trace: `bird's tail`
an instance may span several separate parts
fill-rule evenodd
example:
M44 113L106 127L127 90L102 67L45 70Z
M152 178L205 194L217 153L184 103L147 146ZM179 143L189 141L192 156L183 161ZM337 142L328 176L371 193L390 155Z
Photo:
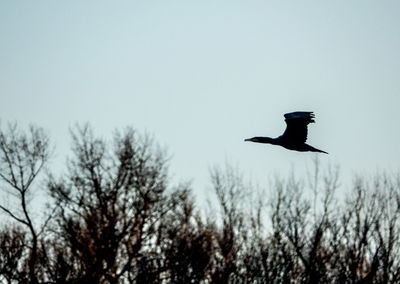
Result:
M308 147L308 151L317 152L328 154L327 152L317 149L307 144L306 144Z
M330 153L317 149L315 149L317 153L318 152L328 154Z

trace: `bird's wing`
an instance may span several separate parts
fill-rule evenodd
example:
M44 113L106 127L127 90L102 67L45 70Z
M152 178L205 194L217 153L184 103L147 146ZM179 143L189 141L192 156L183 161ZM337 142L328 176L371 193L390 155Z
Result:
M307 138L307 125L310 123L314 123L314 116L313 112L291 112L293 113L288 113L284 115L287 126L285 131L281 137L286 140L290 141L294 143L302 143L306 142Z

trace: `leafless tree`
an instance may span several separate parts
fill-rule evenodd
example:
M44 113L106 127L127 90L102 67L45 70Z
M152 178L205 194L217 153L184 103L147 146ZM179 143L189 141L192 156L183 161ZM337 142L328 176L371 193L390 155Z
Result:
M20 283L27 282L28 280L26 273L20 271L21 259L25 260L25 256L24 254L26 251L25 247L26 245L26 233L19 227L16 226L12 227L5 227L1 229L0 234L0 281L6 281L7 283L20 282Z
M185 186L180 190L175 192L172 198L175 206L170 211L162 217L156 234L157 236L156 247L159 253L154 250L152 255L158 255L160 260L158 265L159 269L164 275L163 280L169 283L201 283L208 280L209 274L208 273L212 268L212 262L214 254L214 250L213 237L215 228L213 223L208 222L201 217L200 213L196 210L194 201L190 195L190 190Z
M215 168L211 170L211 182L218 201L220 222L216 221L220 229L215 232L216 251L215 254L214 270L212 274L212 283L229 283L234 278L238 276L238 264L239 258L237 258L242 243L244 218L242 204L242 200L246 192L244 188L243 180L239 172L229 165L225 169Z
M45 226L46 222L39 227L35 225L29 209L29 202L34 190L33 183L45 165L48 160L50 155L49 148L49 139L41 127L30 126L27 133L19 129L15 123L9 124L7 130L0 130L0 173L1 187L3 194L7 194L15 204L15 206L3 203L0 206L1 211L14 221L28 230L29 234L29 239L26 245L29 249L28 274L28 281L31 283L38 283L36 268L38 257L39 238Z
M77 126L72 132L74 157L69 161L69 172L67 176L58 180L50 179L49 188L55 200L59 206L57 236L61 238L66 247L66 257L62 261L70 264L72 269L66 277L68 281L88 281L92 283L117 283L123 279L133 281L139 272L137 268L145 248L151 246L152 238L155 233L155 226L162 215L169 210L168 203L164 193L167 187L166 157L163 151L155 146L149 137L137 135L132 129L127 129L124 133L116 132L112 146L101 139L95 138L90 127L86 125L82 127Z
M0 133L0 186L5 197L0 205L1 212L13 221L10 225L0 227L0 281L8 283L276 283L400 283L400 175L379 174L373 179L357 178L348 189L339 184L339 171L337 167L323 167L318 160L314 160L314 168L307 178L296 177L294 173L287 178L278 177L268 188L259 188L246 181L240 171L228 165L224 168L215 167L211 171L211 185L215 196L211 214L204 213L197 205L190 184L170 185L167 172L168 164L166 153L148 136L139 134L131 128L116 133L111 141L97 138L89 125L75 127L72 131L72 157L67 161L68 171L59 175L48 175L48 188L55 214L50 214L37 226L29 210L29 201L34 189L34 181L49 158L49 141L41 128L31 127L26 134L18 129L15 124Z

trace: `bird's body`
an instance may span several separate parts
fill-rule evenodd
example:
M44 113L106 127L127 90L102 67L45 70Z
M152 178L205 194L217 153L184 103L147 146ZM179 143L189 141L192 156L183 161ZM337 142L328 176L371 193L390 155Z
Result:
M244 140L247 141L277 145L281 146L287 149L292 150L304 152L308 151L315 152L319 152L328 154L327 152L317 149L305 143L307 139L307 127L309 123L314 123L314 114L311 112L301 112L300 111L296 112L288 113L284 115L287 126L285 132L280 136L276 138L264 137L255 137Z

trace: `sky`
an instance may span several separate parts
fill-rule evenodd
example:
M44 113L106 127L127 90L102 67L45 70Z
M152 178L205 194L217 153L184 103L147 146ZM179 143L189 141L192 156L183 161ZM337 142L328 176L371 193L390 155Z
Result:
M318 155L323 165L339 165L344 175L372 173L383 170L399 171L400 131L398 110L400 103L400 1L260 1L212 0L192 1L183 0L143 1L40 1L0 1L0 118L3 126L9 121L17 121L22 127L32 123L47 129L56 148L51 167L58 170L70 153L69 128L75 124L90 122L98 136L111 138L114 129L128 126L154 135L156 141L167 148L171 157L170 172L173 180L191 180L198 196L205 196L209 187L209 169L215 165L234 164L247 176L261 184L277 173L284 176L292 170L301 172L310 165L315 154L289 151L281 147L244 142L244 138L256 136L279 136L285 129L284 113L301 110L315 112L317 122L309 126L308 144L330 153Z

